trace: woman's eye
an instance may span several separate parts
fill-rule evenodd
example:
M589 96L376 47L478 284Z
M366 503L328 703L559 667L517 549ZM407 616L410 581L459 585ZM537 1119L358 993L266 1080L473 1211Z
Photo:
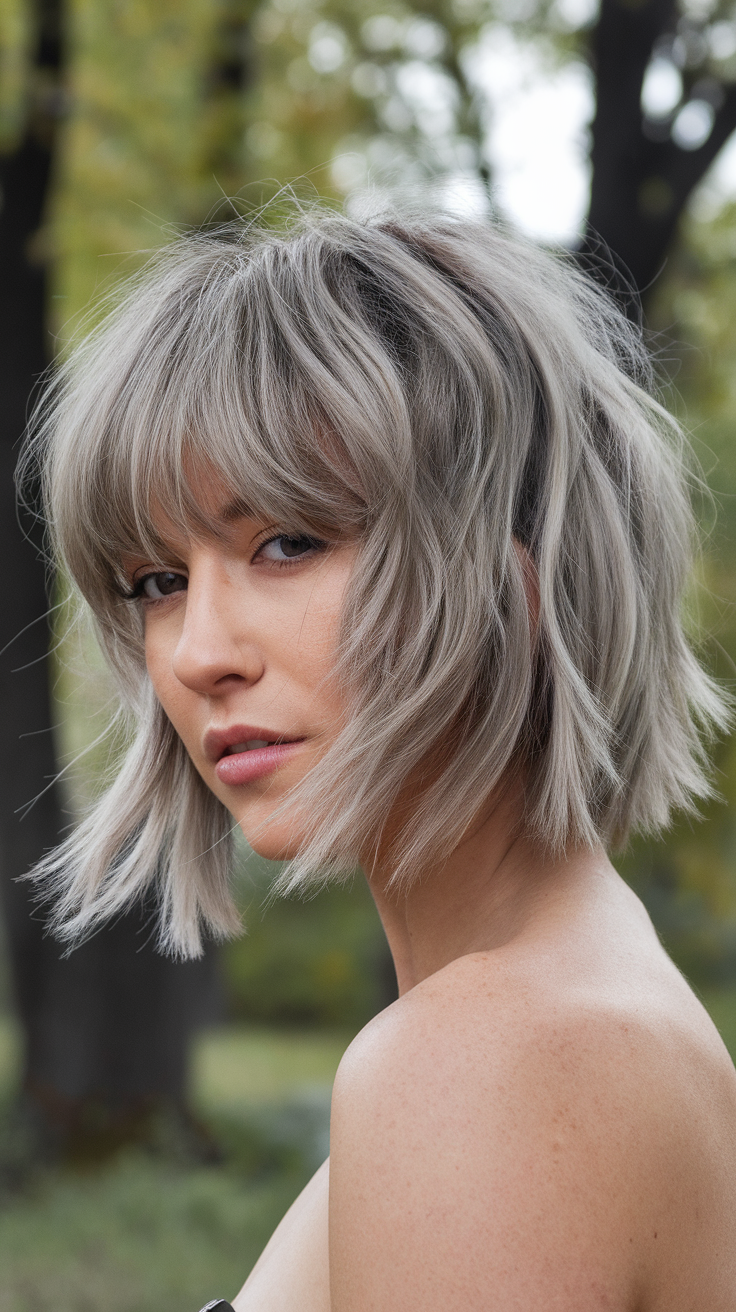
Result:
M291 536L282 534L274 537L263 544L256 553L258 557L277 563L284 563L296 560L310 553L322 545L313 538L305 536Z
M161 600L175 593L186 591L187 587L187 580L185 576L173 572L164 571L146 574L138 580L134 589L133 596L151 600Z

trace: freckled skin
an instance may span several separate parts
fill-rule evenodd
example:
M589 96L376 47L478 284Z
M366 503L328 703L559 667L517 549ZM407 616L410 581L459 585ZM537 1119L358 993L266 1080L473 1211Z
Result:
M707 1015L661 948L643 908L599 849L550 860L522 832L523 778L486 803L462 843L441 868L429 866L405 895L393 893L381 845L365 869L394 956L401 997L358 1035L341 1062L333 1096L331 1154L285 1217L235 1301L236 1312L695 1312L736 1312L736 1073ZM286 528L240 517L224 541L171 541L171 560L129 562L133 584L152 570L181 571L182 588L161 601L144 601L147 663L155 691L201 774L264 857L288 856L299 848L299 815L273 819L274 806L334 740L343 707L331 681L340 612L355 553L348 545L309 553L288 568L259 551L265 538ZM237 788L222 784L202 745L207 730L238 722L265 727L305 741L274 774Z

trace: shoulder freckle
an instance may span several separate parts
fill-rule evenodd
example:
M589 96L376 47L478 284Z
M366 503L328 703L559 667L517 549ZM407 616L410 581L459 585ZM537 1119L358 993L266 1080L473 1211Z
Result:
M335 1083L335 1112L356 1110L366 1098L377 1115L381 1107L392 1117L408 1112L415 1099L426 1110L433 1097L448 1098L457 1111L464 1107L463 1121L500 1129L507 1118L518 1126L528 1118L537 1134L546 1122L551 1130L564 1117L579 1127L606 1113L621 1125L639 1123L663 1092L660 1086L668 1064L668 1044L654 1019L601 999L540 998L538 989L520 979L512 982L500 972L484 969L484 962L467 959L443 979L444 972L418 987L370 1023L346 1052ZM672 1084L667 1098L676 1096Z
M600 1060L608 1041L599 1024L546 1014L528 1005L528 1025L517 1024L502 990L485 1005L469 1009L460 989L443 999L418 992L372 1023L348 1050L335 1083L332 1163L335 1206L349 1206L359 1197L354 1234L379 1233L383 1238L410 1233L411 1242L424 1243L423 1216L433 1237L425 1257L441 1273L454 1252L469 1246L480 1271L492 1249L492 1264L520 1246L543 1268L565 1241L585 1251L626 1242L631 1234L631 1201L646 1191L646 1139L652 1099L637 1105L627 1073L621 1081L614 1075L632 1049L620 1021L611 1026L610 1059ZM440 1242L431 1217L442 1214L445 1238Z
M504 996L506 989L485 972L475 972L471 966L451 980L431 977L372 1020L348 1047L338 1070L333 1093L333 1116L356 1113L364 1104L369 1107L372 1121L382 1110L392 1118L408 1114L415 1100L426 1114L435 1095L439 1103L446 1098L455 1108L476 1082L486 1104L494 1070L498 1078L520 1036Z

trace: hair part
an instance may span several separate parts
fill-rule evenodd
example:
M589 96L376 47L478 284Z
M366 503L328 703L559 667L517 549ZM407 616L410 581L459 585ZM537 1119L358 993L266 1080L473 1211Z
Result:
M695 542L681 430L651 393L651 370L639 333L565 255L554 255L495 226L403 213L364 222L317 210L274 232L245 223L180 240L153 260L108 319L61 367L24 457L25 472L40 465L54 554L94 613L99 641L137 731L119 776L71 837L35 869L58 896L57 925L73 939L153 885L161 891L163 942L184 955L200 952L201 931L230 935L240 924L228 888L232 818L204 786L154 695L145 669L141 616L121 598L121 558L130 551L160 552L158 513L186 532L218 531L196 493L202 471L222 482L243 505L294 532L353 537L360 546L344 609L338 663L351 714L333 746L286 802L311 818L306 842L279 882L284 891L345 874L381 841L376 817L394 814L408 779L431 759L441 763L407 809L392 846L393 882L399 888L454 849L484 800L523 762L527 832L553 852L581 844L621 845L632 830L659 831L677 809L709 794L702 738L727 722L723 699L694 656L683 632L681 606ZM539 578L538 618L530 624L523 559L519 543Z

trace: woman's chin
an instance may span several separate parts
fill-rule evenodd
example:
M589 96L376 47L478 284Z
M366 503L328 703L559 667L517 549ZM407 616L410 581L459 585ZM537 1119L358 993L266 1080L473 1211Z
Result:
M299 855L301 845L292 832L287 831L285 827L277 826L263 826L260 831L256 829L252 825L241 821L239 826L251 850L257 855L265 860L282 862L292 860Z

